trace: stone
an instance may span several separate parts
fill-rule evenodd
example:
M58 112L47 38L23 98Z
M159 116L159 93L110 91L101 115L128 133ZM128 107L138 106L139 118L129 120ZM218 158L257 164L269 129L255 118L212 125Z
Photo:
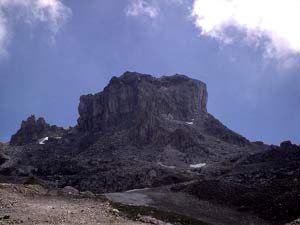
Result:
M4 214L3 219L6 220L10 219L10 216L9 215L5 215Z
M156 225L173 225L170 223L166 223L162 221L157 219L150 216L143 216L139 215L138 218L141 222L143 222Z
M62 193L64 194L71 195L78 195L79 193L79 191L75 188L70 186L66 186L62 189Z
M298 220L295 220L291 222L286 224L287 225L300 225L300 219L296 219Z
M89 198L94 198L95 196L95 194L90 191L83 191L85 192L80 192L80 194L82 197Z
M1 165L8 161L8 157L5 155L1 153L0 154L0 165Z
M280 147L284 149L286 149L297 148L298 146L294 144L292 144L292 142L288 140L289 141L284 141L280 143Z

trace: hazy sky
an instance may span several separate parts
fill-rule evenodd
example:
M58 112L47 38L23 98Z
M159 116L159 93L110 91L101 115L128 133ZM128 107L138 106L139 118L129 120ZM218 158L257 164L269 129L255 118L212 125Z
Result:
M0 141L7 141L20 126L21 121L32 114L44 117L49 123L67 127L75 125L78 117L77 109L80 95L98 92L107 84L112 76L118 76L127 71L135 71L159 76L180 73L207 82L209 97L208 110L228 127L252 140L259 140L276 144L288 139L300 144L300 30L299 26L300 16L300 0L122 0L0 0Z

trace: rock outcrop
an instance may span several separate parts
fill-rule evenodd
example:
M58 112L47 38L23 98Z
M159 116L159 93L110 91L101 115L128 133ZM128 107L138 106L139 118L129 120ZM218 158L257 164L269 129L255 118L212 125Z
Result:
M44 118L40 118L36 119L34 115L29 116L26 121L22 121L21 127L17 132L16 134L11 137L10 145L23 145L32 143L36 143L41 139L47 137L59 137L63 136L66 131L65 129L55 126L51 126L47 123L46 122Z
M246 139L228 129L207 112L207 101L208 97L206 84L198 80L192 79L184 75L165 76L160 78L156 78L151 76L137 73L126 72L121 77L113 77L107 87L101 92L94 95L85 95L80 97L78 127L81 133L98 133L102 134L119 132L124 130L128 133L129 139L142 144L158 144L166 145L175 142L180 145L193 145L197 138L193 140L192 136L195 136L190 129L182 128L182 126L202 129L201 133L216 137L226 142L241 145L249 143ZM183 143L179 143L181 139Z
M191 121L196 118L199 114L207 112L207 93L206 86L203 82L189 78L183 75L176 75L168 77L155 78L149 75L145 75L127 72L118 78L114 76L107 87L101 92L97 94L81 96L80 100L79 109L80 118L78 120L79 128L84 131L104 131L116 129L128 129L147 117L167 117L174 120L183 121Z

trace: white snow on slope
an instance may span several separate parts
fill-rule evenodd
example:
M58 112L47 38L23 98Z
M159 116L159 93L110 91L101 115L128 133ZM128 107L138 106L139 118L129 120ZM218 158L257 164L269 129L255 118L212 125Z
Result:
M148 190L150 188L144 188L140 189L135 189L124 191L127 193L135 192L140 191Z
M191 164L190 167L193 168L201 168L206 166L206 163L200 163L198 164Z
M195 124L193 123L195 122L186 122L186 124L191 125Z
M40 145L44 145L46 140L47 141L50 139L47 137L40 139L39 142Z
M160 162L157 164L163 167L171 169L175 169L176 167L175 166L171 166L165 165L162 163Z

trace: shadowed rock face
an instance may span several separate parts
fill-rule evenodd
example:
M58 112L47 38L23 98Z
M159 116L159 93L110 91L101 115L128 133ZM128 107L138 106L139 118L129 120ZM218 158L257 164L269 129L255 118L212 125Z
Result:
M22 121L21 127L17 132L16 134L11 137L10 145L23 145L36 142L40 139L46 137L58 137L62 136L65 132L66 131L62 128L55 126L51 126L43 119L45 118L40 118L36 119L34 115L31 116L26 119L28 120Z
M143 75L136 73L127 72L120 77L113 77L107 87L101 92L97 94L81 96L80 100L79 109L80 118L78 120L78 124L81 131L104 131L115 129L127 129L138 123L146 117L160 117L164 116L175 120L184 121L191 121L201 113L207 112L206 103L207 105L207 93L206 86L203 82L189 78L183 75L176 75L168 77L156 78L149 75Z

